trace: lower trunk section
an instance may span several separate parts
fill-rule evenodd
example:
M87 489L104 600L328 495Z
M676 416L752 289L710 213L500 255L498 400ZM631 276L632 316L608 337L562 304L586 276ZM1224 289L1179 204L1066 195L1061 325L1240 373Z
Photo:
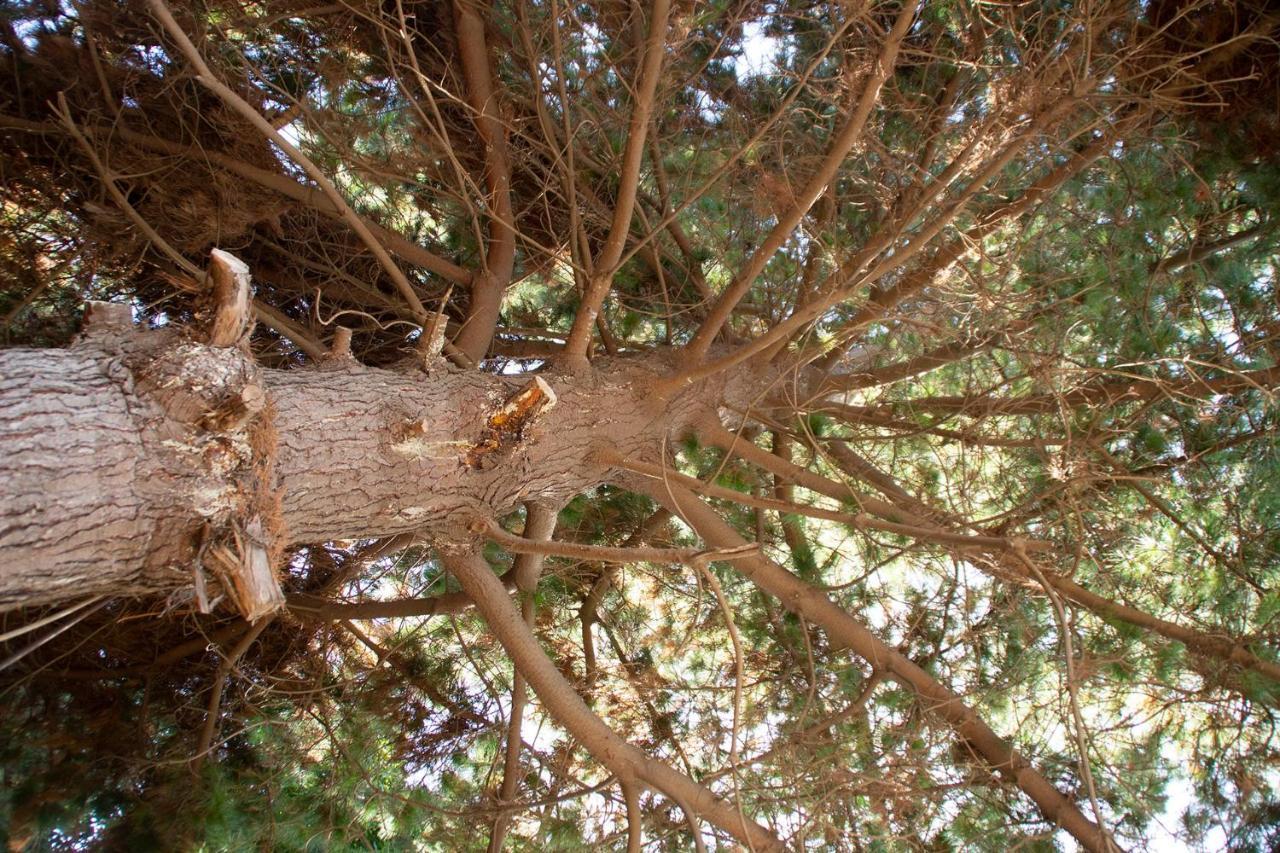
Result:
M467 538L466 526L478 515L493 517L532 499L559 503L600 483L608 472L590 458L601 441L620 453L644 455L715 407L724 386L697 385L661 402L651 393L656 379L672 370L665 355L603 361L584 372L515 377L410 364L402 371L364 368L347 357L295 371L259 370L239 348L204 346L172 333L140 332L118 321L114 327L94 330L69 350L8 350L0 353L0 610L91 594L129 594L190 588L199 599L206 569L236 598L219 565L261 563L262 551L277 556L287 544L421 532L444 540Z
M147 501L136 489L146 465L144 445L120 385L126 373L121 365L114 377L112 366L93 352L78 350L17 350L0 353L0 482L4 483L0 509L0 609L43 603L110 588L126 593L149 586L142 572L148 547Z

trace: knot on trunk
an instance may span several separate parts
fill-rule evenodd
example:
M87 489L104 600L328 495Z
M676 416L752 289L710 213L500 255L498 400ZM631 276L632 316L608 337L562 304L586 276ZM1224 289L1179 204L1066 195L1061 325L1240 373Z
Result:
M178 597L193 600L199 610L207 613L224 598L251 622L283 605L283 595L273 572L287 543L275 473L276 437L273 412L261 371L243 342L250 326L247 274L233 257L215 255L213 271L218 297L216 315L199 342L171 329L148 331L134 327L127 306L92 305L80 345L101 351L104 367L131 400L135 426L148 452L150 475L140 478L137 489L154 510L153 548L148 569L161 574L175 571L192 575L192 586L179 590Z

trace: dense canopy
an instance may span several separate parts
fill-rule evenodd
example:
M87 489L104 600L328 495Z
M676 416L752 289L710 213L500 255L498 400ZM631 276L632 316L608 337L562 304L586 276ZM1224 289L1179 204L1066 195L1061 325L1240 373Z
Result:
M253 423L255 475L282 509L256 535L230 510L180 522L163 573L63 584L47 595L6 586L23 520L0 514L0 832L11 849L736 849L895 850L1204 848L1266 851L1280 846L1280 288L1280 16L1261 0L1026 2L379 0L167 3L163 0L10 0L0 13L0 335L9 352L0 392L35 394L15 366L110 349L101 334L75 339L89 302L129 305L134 339L236 351L269 400L192 428L212 441ZM280 587L284 607L251 613L214 559L239 560L257 535ZM386 497L361 456L326 460L328 496L300 498L307 415L321 441L372 443ZM241 261L252 276L252 332L220 341L218 279ZM140 388L159 349L116 347ZM295 403L302 387L330 402L309 412Z

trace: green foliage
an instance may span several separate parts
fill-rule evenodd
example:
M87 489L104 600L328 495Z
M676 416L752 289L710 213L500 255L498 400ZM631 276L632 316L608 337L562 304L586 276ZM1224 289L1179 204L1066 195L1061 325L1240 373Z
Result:
M794 462L828 485L798 484L685 431L635 453L740 496L791 501L781 513L719 498L708 501L742 536L965 701L1093 820L1093 803L1124 846L1182 841L1245 852L1280 845L1274 679L1044 588L1047 575L1276 662L1280 638L1280 469L1273 369L1280 358L1276 156L1217 107L1274 113L1275 39L1245 37L1257 4L1157 3L940 3L923 4L858 139L746 288L711 355L762 339L811 306L811 322L741 369L774 381L753 399L706 399L726 371L680 404L723 413L741 440L772 453L769 431L788 438ZM681 351L821 167L879 59L901 5L698 2L674 10L621 263L597 266L620 204L648 5L501 3L483 9L490 96L480 98L459 49L458 7L450 3L340 4L309 10L277 2L170 4L220 77L299 145L363 219L410 242L390 245L417 298L454 333L468 325L485 275L505 275L504 237L516 239L487 372L551 371L596 276L610 279L591 355L638 359L664 348L673 371L693 367ZM0 675L0 840L30 849L482 850L496 821L515 671L492 629L471 609L423 618L324 620L281 615L234 666L214 715L214 748L197 769L191 762L233 621L176 598L117 602ZM299 340L331 341L335 321L354 329L353 353L366 366L404 371L425 319L303 172L198 83L140 4L87 0L0 7L0 53L11 89L0 94L0 314L5 344L67 345L87 298L128 302L148 325L198 329L209 306L174 254L200 269L214 245L236 251L254 270L256 304L287 319L278 332L261 322L247 344L263 367L311 369ZM630 742L777 828L796 849L1061 850L1057 829L881 660L864 660L753 584L735 561L622 564L551 556L532 601L540 647L592 711ZM534 698L526 712L509 850L621 848L627 819L616 778ZM429 543L380 554L381 541L306 543L287 559L287 592L356 601L457 594ZM557 540L622 547L659 509L619 477L574 496L558 513ZM648 850L692 847L682 808L646 790L641 801ZM60 92L127 203L159 236L141 235L52 107ZM1000 212L1113 130L1100 155L1012 217ZM643 545L708 548L681 518L650 531ZM518 453L503 458L533 497L558 472L530 470ZM829 452L834 440L854 446L876 472L849 470ZM892 529L819 517L867 513L874 497ZM938 540L937 529L1001 540L981 549ZM297 187L283 194L245 177L244 165ZM498 120L505 166L482 125L486 109ZM491 542L481 552L501 572L513 558ZM1028 570L1012 536L1041 544ZM161 666L165 652L195 641L189 654ZM523 509L500 522L519 531Z

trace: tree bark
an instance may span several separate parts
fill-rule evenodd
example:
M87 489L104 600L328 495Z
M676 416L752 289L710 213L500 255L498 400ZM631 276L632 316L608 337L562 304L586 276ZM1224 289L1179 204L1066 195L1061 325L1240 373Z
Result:
M605 480L610 468L593 461L592 451L604 440L630 454L651 451L714 407L729 389L722 381L665 399L649 393L657 378L673 369L664 353L629 359L605 359L586 372L540 374L542 381L441 368L371 369L347 360L315 369L261 370L238 348L209 347L169 332L141 332L117 316L112 325L92 329L69 350L7 350L0 358L0 610L93 594L128 595L190 587L195 564L217 542L245 543L248 520L259 518L267 550L276 555L288 544L418 533L450 541L477 516L493 518L528 500L564 501ZM497 417L536 390L540 405L498 424ZM246 410L245 395L261 395L256 412Z
M124 398L110 369L84 351L26 351L0 352L0 481L5 482L5 497L0 503L0 553L5 554L0 583L0 607L40 603L83 593L101 583L126 593L138 587L145 546L143 514L146 503L134 473L143 467L145 453Z

